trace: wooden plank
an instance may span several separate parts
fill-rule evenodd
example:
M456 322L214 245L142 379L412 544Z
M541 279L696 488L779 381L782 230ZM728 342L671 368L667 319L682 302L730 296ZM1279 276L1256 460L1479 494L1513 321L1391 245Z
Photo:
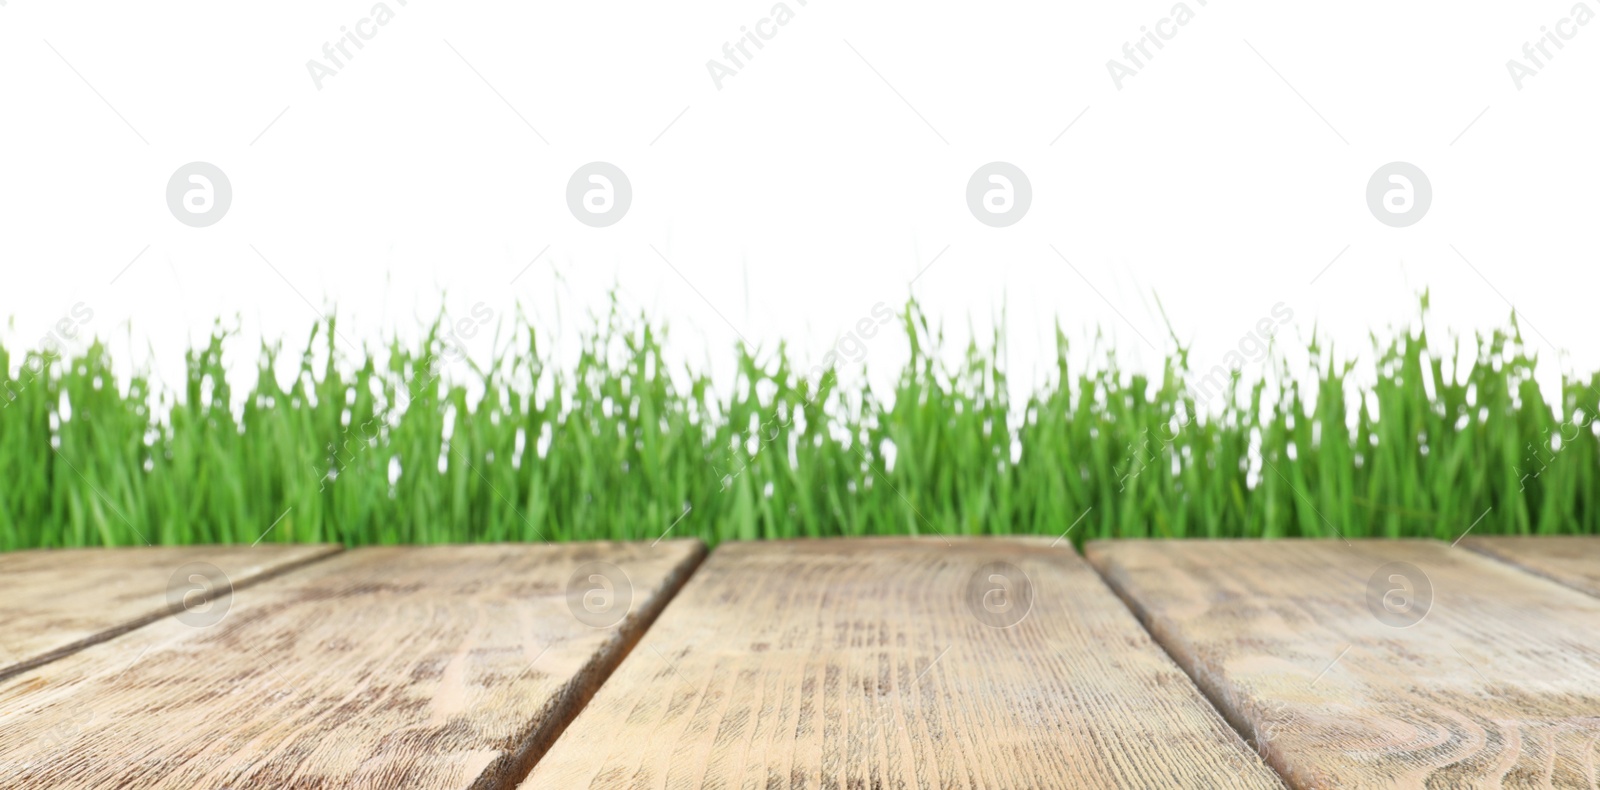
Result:
M235 594L226 618L207 628L166 619L0 684L0 787L412 788L505 787L520 779L697 564L705 549L697 540L644 544L489 545L358 549ZM611 592L584 594L594 578L610 578Z
M556 788L1109 787L1282 787L1278 780L1243 743L1071 548L1036 539L852 539L723 544L530 775L524 787Z
M0 679L10 676L137 628L169 614L193 611L196 618L204 618L209 591L219 586L245 587L339 551L338 545L266 545L57 549L0 553L0 666Z
M1270 763L1295 787L1594 787L1600 735L1600 601L1465 550L1430 541L1134 541L1090 543L1087 555L1236 727L1257 742Z
M1600 596L1600 536L1500 536L1468 537L1461 541L1461 546L1514 565L1591 595Z

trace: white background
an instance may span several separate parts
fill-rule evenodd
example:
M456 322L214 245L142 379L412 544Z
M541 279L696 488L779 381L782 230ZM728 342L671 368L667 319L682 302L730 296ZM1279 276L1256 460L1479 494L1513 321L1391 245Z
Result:
M1105 64L1174 9L1172 2L967 4L792 2L793 18L718 90L705 65L774 8L767 0L689 4L408 2L319 91L305 65L372 10L372 2L83 3L7 0L0 7L0 256L7 346L33 346L81 301L124 364L147 365L177 389L184 349L203 340L216 317L241 330L231 360L249 370L262 336L298 349L318 312L337 308L344 337L374 345L393 332L409 338L442 307L454 318L482 303L508 323L520 308L572 351L574 333L617 287L625 306L668 323L675 357L726 372L739 336L769 349L780 339L813 363L879 301L898 308L911 290L960 347L972 325L985 337L1005 306L1012 378L1028 389L1049 369L1054 321L1080 340L1102 326L1130 365L1150 367L1170 348L1155 296L1206 370L1281 301L1302 337L1315 324L1349 354L1366 352L1368 332L1413 319L1420 290L1431 288L1436 323L1468 334L1505 324L1514 302L1545 359L1540 377L1600 367L1600 348L1590 342L1596 295L1596 74L1600 67L1600 22L1591 22L1518 90L1505 64L1575 8L1571 2L1296 4L1211 0L1119 91ZM234 204L220 223L200 230L176 222L165 202L166 181L179 166L199 159L219 166L231 180ZM580 225L565 204L566 181L578 166L601 159L625 170L635 193L629 214L607 229ZM966 182L978 166L1000 159L1026 171L1035 195L1027 216L1006 229L980 225L965 205ZM1378 223L1366 206L1366 182L1380 164L1414 162L1432 180L1433 204L1423 221L1401 230ZM880 384L906 357L903 339L883 334L867 343L866 367ZM474 357L493 353L488 333L467 343Z

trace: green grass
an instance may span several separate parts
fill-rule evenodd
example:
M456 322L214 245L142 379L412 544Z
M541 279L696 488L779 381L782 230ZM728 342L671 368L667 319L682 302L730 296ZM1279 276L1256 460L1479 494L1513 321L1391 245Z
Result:
M223 334L189 353L184 393L158 391L143 375L118 382L99 343L70 359L0 354L0 547L333 541L358 544L658 538L663 535L719 540L885 534L1061 534L1076 522L1070 540L1117 537L1457 537L1487 511L1473 533L1600 533L1600 449L1593 424L1600 378L1564 378L1558 398L1540 391L1517 327L1442 349L1416 329L1372 344L1379 384L1361 389L1348 382L1356 367L1312 341L1310 369L1294 372L1278 353L1231 376L1219 416L1198 408L1186 350L1176 346L1156 379L1119 370L1114 352L1102 351L1093 370L1071 369L1066 336L1058 329L1056 370L1026 404L1013 403L993 346L972 346L952 371L938 363L939 334L913 303L900 318L912 354L891 395L806 381L783 350L738 350L738 379L717 390L704 374L667 377L660 328L613 312L586 338L576 367L554 367L528 327L519 334L522 349L486 369L448 363L481 383L481 399L433 374L447 365L438 327L420 350L393 343L384 354L341 355L331 324L315 327L290 387L264 374L239 411L225 375ZM259 365L269 371L282 351L265 347Z

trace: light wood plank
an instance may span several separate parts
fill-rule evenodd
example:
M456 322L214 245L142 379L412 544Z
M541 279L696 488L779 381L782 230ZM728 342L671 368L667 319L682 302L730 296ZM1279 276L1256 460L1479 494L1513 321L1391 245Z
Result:
M898 787L1105 788L1282 787L1278 780L1242 742L1067 543L1052 549L1050 539L854 539L722 544L529 777L524 788L857 788ZM1011 602L996 598L989 574L1010 579ZM1023 612L1024 586L1033 590L1025 618L1005 629L1003 617Z
M1295 787L1594 787L1600 742L1600 601L1479 555L1432 541L1135 541L1090 543L1087 555L1241 732L1247 732L1282 775ZM1421 569L1433 593L1423 619L1405 628L1382 620L1407 622L1422 612L1422 580L1400 582L1407 572L1397 561Z
M243 588L339 551L337 545L267 545L57 549L0 553L0 678L8 677L183 610L184 600L197 612L205 606L207 588L216 583L230 582L236 588ZM214 570L225 577L190 580L191 570L209 574Z
M1514 565L1591 595L1600 596L1600 536L1501 536L1467 537L1460 542L1461 546Z
M175 619L163 620L0 684L0 771L11 770L3 787L410 788L505 787L518 781L701 559L703 545L693 540L642 544L489 545L358 549L235 594L227 617L212 627L190 627ZM624 573L611 600L618 622L602 628L580 622L568 600L572 580L603 572L594 563L609 563Z

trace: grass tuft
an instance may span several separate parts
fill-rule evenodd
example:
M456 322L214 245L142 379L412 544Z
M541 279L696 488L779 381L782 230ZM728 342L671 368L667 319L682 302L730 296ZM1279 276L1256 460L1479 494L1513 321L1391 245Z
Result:
M352 360L336 353L333 322L315 327L287 387L271 374L282 348L262 348L259 381L237 409L223 360L224 332L189 353L183 393L156 391L144 375L117 382L105 348L97 343L69 360L31 351L17 362L0 346L0 549L61 546L330 541L367 544L699 537L708 540L901 534L1068 534L1071 541L1108 537L1429 537L1453 540L1476 522L1473 533L1600 533L1597 377L1564 379L1556 399L1541 393L1515 321L1465 350L1435 348L1422 330L1373 343L1377 384L1352 385L1353 365L1311 342L1311 375L1294 376L1279 354L1247 369L1193 372L1181 345L1167 360L1158 380L1118 370L1113 352L1095 370L1070 369L1067 338L1058 328L1054 376L1024 404L1012 404L995 348L972 345L954 370L938 363L940 337L914 303L899 318L912 352L888 399L866 388L842 390L831 373L814 382L783 352L739 350L738 381L720 398L706 376L690 371L674 386L656 326L611 312L585 339L575 368L552 366L530 327L519 334L525 347L484 369L451 362L454 350L437 325L419 350L392 343L385 353ZM436 375L445 367L471 371L473 389Z

